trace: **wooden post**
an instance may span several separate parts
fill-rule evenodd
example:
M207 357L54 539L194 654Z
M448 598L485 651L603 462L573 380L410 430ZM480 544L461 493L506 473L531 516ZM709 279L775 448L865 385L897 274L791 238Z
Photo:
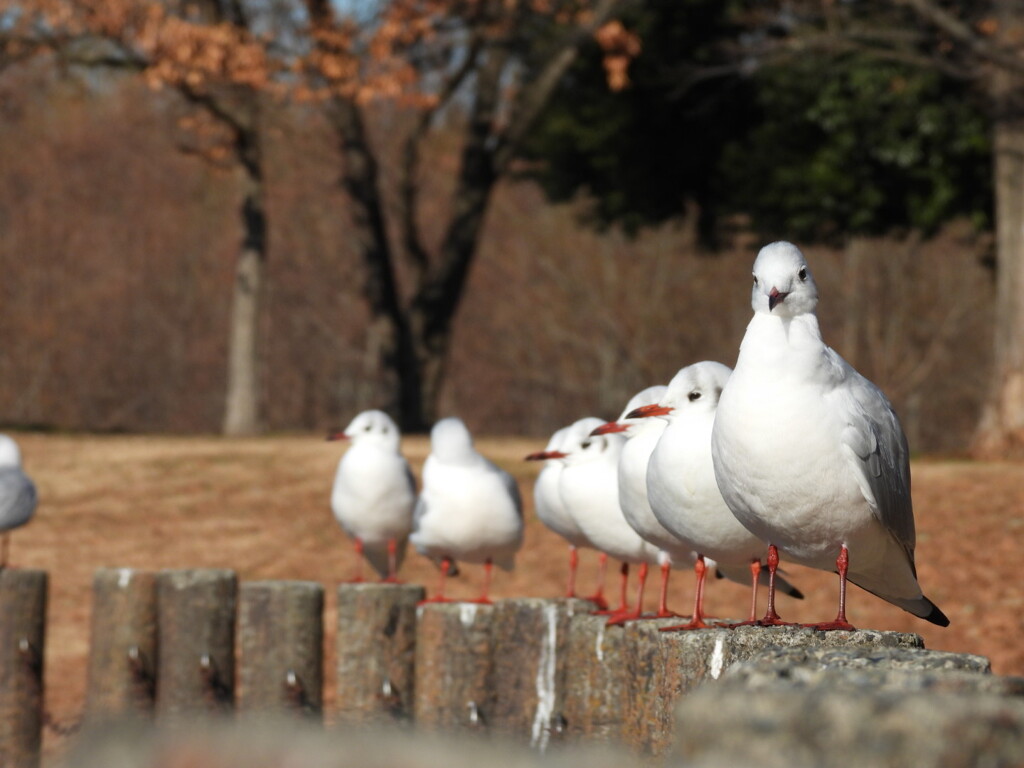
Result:
M318 583L298 581L257 581L244 583L240 586L238 629L240 652L239 666L238 709L245 712L290 711L320 719L322 714L323 650L323 587Z
M340 584L337 589L336 678L337 683L334 709L338 723L360 723L376 719L410 720L413 714L414 698L417 603L425 598L425 590L420 585L364 584Z
M493 639L494 657L492 683L495 697L490 724L495 731L543 751L553 739L558 741L564 733L564 693L567 667L569 624L575 614L592 608L592 604L582 600L525 598L498 601L494 617Z
M128 716L150 717L154 710L157 654L156 597L156 577L154 573L122 569L100 569L95 572L93 583L93 602L86 711L87 720L98 720Z
M492 622L495 606L466 603L433 603L422 606L419 610L415 652L414 717L417 727L448 732L461 731L481 731L487 728L492 714L493 690L490 685L492 662Z
M4 569L0 573L0 764L6 768L35 768L39 765L43 715L43 660L48 577L45 571Z
M160 572L157 581L157 594L159 637L156 711L158 718L226 711L232 706L234 682L234 630L237 581L234 572L225 570L174 570Z
M567 652L570 672L567 678L563 709L565 721L565 741L569 743L593 743L620 744L625 704L626 669L624 663L624 628L620 626L606 627L607 616L575 615L570 622Z

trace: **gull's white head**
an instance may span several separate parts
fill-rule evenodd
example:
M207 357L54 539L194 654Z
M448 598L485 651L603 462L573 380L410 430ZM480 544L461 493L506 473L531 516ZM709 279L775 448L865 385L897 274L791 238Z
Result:
M661 404L672 409L671 417L685 412L712 411L716 409L722 392L732 371L728 366L712 361L704 361L682 368L670 381L666 395Z
M670 421L684 414L689 413L715 411L722 391L732 371L728 366L712 361L703 361L686 367L677 372L670 382L663 395L657 403L642 406L629 413L630 418L663 417Z
M468 429L460 419L453 417L449 417L436 422L431 431L431 453L444 463L462 463L475 457L476 453L473 447L472 437Z
M753 268L752 307L755 312L787 318L814 312L818 298L817 286L801 251L792 243L780 241L762 247L755 261Z
M19 448L16 442L10 437L4 434L0 434L0 467L19 467L21 464L21 456Z
M578 465L601 460L605 460L615 467L625 439L617 434L593 435L589 432L582 435L572 434L563 448L566 455L566 465Z
M343 437L350 440L355 444L374 444L386 447L398 447L400 440L400 431L395 423L385 412L378 410L368 410L358 414L338 437Z

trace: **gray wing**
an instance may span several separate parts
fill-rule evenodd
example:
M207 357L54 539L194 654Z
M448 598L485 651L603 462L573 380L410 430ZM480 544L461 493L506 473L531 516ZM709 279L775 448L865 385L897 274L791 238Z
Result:
M876 386L835 355L838 361L845 367L847 375L840 390L839 402L845 410L846 425L842 434L842 442L851 450L851 463L857 475L857 480L865 497L879 520L908 554L912 566L916 539L911 494L911 484L908 443L898 418L888 399Z
M34 483L20 468L12 467L0 470L0 530L6 531L25 524L33 516L37 503L37 493Z

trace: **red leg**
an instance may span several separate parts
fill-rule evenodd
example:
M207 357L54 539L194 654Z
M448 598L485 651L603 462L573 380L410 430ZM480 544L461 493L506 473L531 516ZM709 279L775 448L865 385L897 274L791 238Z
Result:
M596 593L586 599L592 602L597 606L598 610L607 610L608 606L607 602L604 596L604 589L606 580L607 562L608 557L606 553L600 552L599 557L598 585Z
M579 557L577 546L569 545L569 567L566 597L571 598L575 598L575 588Z
M434 597L424 599L417 604L422 605L428 603L443 603L452 602L445 595L446 578L451 565L451 560L447 557L443 557L440 564L440 575L437 593Z
M621 624L627 621L635 620L642 617L642 611L644 591L649 569L648 564L645 562L640 565L638 573L638 585L635 605L632 610L629 609L621 610L608 618L607 625L614 625Z
M396 584L400 583L397 578L397 541L392 538L387 541L388 563L388 575L380 581L383 583L392 583Z
M707 568L703 556L698 554L694 567L696 578L696 587L693 614L689 623L661 628L661 631L675 631L708 628L709 625L704 622L703 599Z
M757 611L757 597L761 567L759 559L753 559L750 565L752 577L752 587L751 606L749 620L752 623L756 621Z
M823 631L833 631L837 630L852 631L856 628L846 620L846 597L847 577L849 561L849 555L847 547L843 545L836 562L840 581L839 604L837 615L835 621L808 625L812 628Z
M350 583L361 583L364 581L363 572L364 546L362 540L357 537L354 541L354 549L357 557L356 564L356 569Z
M660 566L661 570L661 578L659 596L659 607L655 618L661 618L674 617L678 615L667 608L667 596L668 584L671 571L671 566L667 561Z
M774 544L770 544L768 549L767 564L769 572L768 603L765 616L760 620L759 625L767 626L792 625L792 622L786 622L782 621L777 612L775 606L776 589L775 585L776 573L779 562L778 550Z
M627 592L629 569L629 563L622 562L620 570L620 604L618 608L613 610L603 609L592 612L593 615L614 615L626 611L627 601Z
M489 557L484 564L484 578L481 596L472 602L488 605L493 604L489 597L489 592L491 584L493 566L492 561Z

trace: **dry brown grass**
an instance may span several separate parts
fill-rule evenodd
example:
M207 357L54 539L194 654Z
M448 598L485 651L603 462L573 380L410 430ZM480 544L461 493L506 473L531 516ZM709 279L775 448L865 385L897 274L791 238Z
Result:
M84 698L93 571L99 567L168 568L224 567L236 570L241 579L298 579L318 581L327 587L327 627L334 625L333 586L353 573L354 559L349 545L329 514L328 500L333 473L342 449L313 435L234 440L206 437L113 437L18 435L27 470L38 483L41 501L35 521L12 537L12 562L19 567L45 569L51 574L46 666L47 708L59 723L76 721ZM998 674L1024 674L1024 588L1018 571L1024 520L1024 465L919 460L914 466L919 575L925 590L952 618L949 629L936 628L855 588L851 595L850 619L862 627L920 632L930 648L989 655ZM520 438L478 439L478 449L517 474L527 503L528 533L514 573L496 575L495 596L559 596L564 578L565 548L560 540L537 523L532 512L532 482L539 468L521 458L544 442ZM803 604L783 597L780 610L786 618L808 621L833 617L835 588L831 575L791 566L791 576L808 595ZM743 616L747 597L743 587L718 581L709 588L708 607L719 616ZM411 553L401 574L406 581L434 586L436 570L423 558ZM479 568L467 565L451 593L471 597L479 588ZM690 603L691 576L674 576L673 604L684 611ZM406 439L404 449L418 473L428 447L424 438ZM590 588L594 558L584 554L583 589ZM60 753L60 737L47 733L47 754Z

